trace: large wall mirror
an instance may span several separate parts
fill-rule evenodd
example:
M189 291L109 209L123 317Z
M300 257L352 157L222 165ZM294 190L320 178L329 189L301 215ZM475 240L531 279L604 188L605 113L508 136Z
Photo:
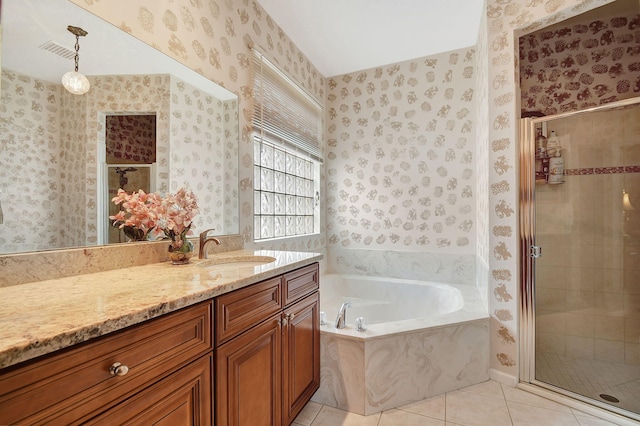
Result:
M199 199L200 213L192 230L196 232L215 227L217 234L238 234L238 100L237 96L148 45L66 0L2 0L2 26L0 128L0 254L67 248L122 242L126 238L111 226L108 218L112 198L120 187L130 192L140 189L165 194L184 187L193 191ZM61 75L74 69L76 36L67 30L68 25L83 28L88 34L79 38L79 71L88 77L91 87L85 95L73 95L61 85Z

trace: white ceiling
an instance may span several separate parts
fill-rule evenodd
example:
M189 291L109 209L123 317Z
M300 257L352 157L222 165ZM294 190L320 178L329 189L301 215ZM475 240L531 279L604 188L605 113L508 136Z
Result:
M324 76L330 77L476 45L483 5L483 0L257 0L266 11Z
M65 72L72 70L75 62L39 48L42 44L51 41L73 51L76 37L67 30L68 25L78 26L87 31L88 35L80 38L79 63L79 71L86 75L147 74L171 74L182 79L222 100L237 98L234 94L152 47L70 2L66 0L3 0L2 5L2 66L43 80L58 83Z

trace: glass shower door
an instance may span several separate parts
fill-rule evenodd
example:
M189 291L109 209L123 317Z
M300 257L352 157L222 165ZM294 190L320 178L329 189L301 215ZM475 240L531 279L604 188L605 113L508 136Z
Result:
M560 146L560 156L538 149L535 165L530 165L530 190L532 194L530 254L532 319L534 323L532 350L531 382L536 383L638 419L640 412L640 104L627 101L589 111L534 119L531 123L529 138L534 138L533 128L544 129L548 142L554 132ZM559 157L565 172L560 179L553 176L553 169Z

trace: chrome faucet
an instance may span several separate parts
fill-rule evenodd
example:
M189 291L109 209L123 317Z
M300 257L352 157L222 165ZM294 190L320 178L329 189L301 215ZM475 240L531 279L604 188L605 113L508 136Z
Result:
M215 237L207 237L208 233L215 230L214 228L206 230L200 233L199 238L199 251L198 255L199 259L207 259L206 245L212 241L219 245L221 244L220 240Z
M348 307L351 307L351 303L347 301L346 301L344 302L343 302L336 318L335 324L335 328L340 329L345 328L346 326L346 312Z

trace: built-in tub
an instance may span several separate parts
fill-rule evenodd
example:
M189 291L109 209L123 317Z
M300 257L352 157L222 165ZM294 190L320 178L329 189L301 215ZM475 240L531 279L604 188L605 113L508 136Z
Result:
M485 304L474 285L450 284L358 275L327 274L320 277L320 305L327 318L327 324L321 326L321 387L312 399L317 402L365 415L396 407L487 380L489 372L489 320ZM352 305L347 309L347 328L335 329L335 320L341 304L346 301ZM355 329L354 322L357 317L363 317L368 329L362 333Z

